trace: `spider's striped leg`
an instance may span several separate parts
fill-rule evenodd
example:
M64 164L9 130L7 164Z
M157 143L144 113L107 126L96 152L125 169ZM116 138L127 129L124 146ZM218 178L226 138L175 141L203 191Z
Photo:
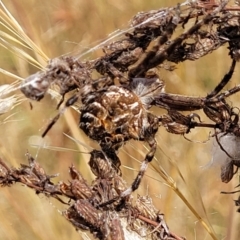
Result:
M236 62L235 60L232 60L232 63L230 68L228 72L229 73L226 73L221 81L215 88L212 92L207 95L206 99L209 99L217 95L225 86L230 80L233 74L235 68Z
M59 112L50 122L45 130L42 134L42 137L45 137L46 135L53 126L58 120L60 116L64 113L67 108L73 105L78 101L79 97L76 93L75 95L74 95L66 101L64 108L61 110Z
M133 192L138 189L138 188L145 173L147 169L148 165L152 160L155 154L157 146L157 143L154 137L153 137L148 140L149 147L150 145L150 150L147 154L144 160L141 165L140 169L135 179L130 187L123 192L121 194L121 198L124 198L128 196Z
M113 203L118 200L122 200L120 203L120 204L125 201L125 200L130 194L136 190L137 190L146 171L149 163L151 162L155 154L157 146L157 143L154 137L152 137L148 139L148 143L150 147L150 151L147 154L144 160L141 165L141 167L136 177L131 186L121 193L120 196L114 198L110 200L99 205L99 207L107 206L108 205Z

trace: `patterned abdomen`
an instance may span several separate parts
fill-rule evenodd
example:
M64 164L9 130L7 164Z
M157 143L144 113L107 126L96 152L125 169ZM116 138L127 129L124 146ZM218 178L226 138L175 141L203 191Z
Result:
M142 103L139 98L135 93L124 87L120 86L110 86L109 88L99 91L91 93L83 99L83 107L81 108L80 127L89 137L99 142L102 147L118 149L124 142L131 138L141 140L143 137L143 130L146 126L142 125L148 125L147 113Z

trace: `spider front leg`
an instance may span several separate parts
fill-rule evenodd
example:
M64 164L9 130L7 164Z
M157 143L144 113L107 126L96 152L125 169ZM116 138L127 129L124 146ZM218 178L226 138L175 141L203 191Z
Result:
M64 108L61 110L59 112L50 122L45 130L42 134L42 137L45 137L46 135L53 126L58 120L60 116L64 113L67 108L75 104L79 99L79 95L77 94L74 95L66 101Z

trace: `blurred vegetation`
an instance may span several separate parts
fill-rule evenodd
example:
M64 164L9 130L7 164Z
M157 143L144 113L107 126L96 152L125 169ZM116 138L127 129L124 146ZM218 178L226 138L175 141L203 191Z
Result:
M227 239L236 240L240 238L239 215L236 211L233 200L235 196L219 194L223 191L231 191L238 183L237 177L229 184L222 184L220 178L220 166L216 164L211 165L212 141L203 142L208 139L209 130L198 129L186 136L193 141L188 141L182 136L170 134L161 128L157 134L158 148L155 160L149 168L140 188L136 194L149 195L153 200L156 207L165 214L166 221L172 231L189 239L213 239L206 230L181 199L176 194L159 176L160 166L171 176L178 188L200 216L216 234L216 239ZM50 58L69 53L81 53L103 41L115 30L128 28L129 20L138 12L174 5L179 1L166 1L112 0L98 1L74 0L70 1L58 0L45 1L29 0L6 0L2 2L17 20L26 33L41 49ZM27 150L43 165L49 174L61 173L55 181L68 179L68 167L73 163L90 182L91 178L87 164L88 155L68 150L56 151L42 147L44 145L77 150L88 151L68 138L63 133L76 137L87 145L94 146L93 142L85 137L78 129L78 113L72 109L68 110L52 129L43 141L40 137L50 118L56 115L56 101L48 97L39 102L34 102L32 111L27 100L16 107L10 112L1 116L0 141L0 157L11 165L16 166L27 161L25 154ZM83 234L79 234L58 212L65 207L54 200L39 196L29 189L16 185L10 188L0 188L0 216L1 220L0 233L1 239L17 240L24 239L86 239ZM228 70L230 61L224 48L219 50L195 62L188 61L178 65L176 71L160 73L166 84L166 92L188 95L204 96L213 89ZM144 158L146 151L143 143L133 141L125 146L120 153L124 178L131 184L139 168L139 164ZM39 70L22 59L21 55L1 47L0 67L17 75L24 78ZM14 79L1 74L0 84L8 84L13 83ZM238 83L239 73L238 66L233 78L228 87L233 86ZM96 58L102 52L97 50L86 58ZM239 97L234 95L233 102L239 102ZM15 113L8 121L4 120L9 115ZM31 147L34 143L40 147Z

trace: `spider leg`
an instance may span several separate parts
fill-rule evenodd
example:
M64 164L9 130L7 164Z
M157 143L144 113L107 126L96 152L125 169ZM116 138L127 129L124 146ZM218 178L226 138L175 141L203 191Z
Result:
M121 194L121 198L124 198L128 196L138 188L145 173L147 169L148 165L152 160L155 154L157 147L157 143L154 137L153 137L148 140L149 147L150 145L150 150L147 154L143 162L142 163L139 171L131 186L123 192Z
M219 94L216 98L212 98L215 96L221 91L230 80L233 74L235 68L236 62L237 61L233 60L230 68L227 74L225 74L225 75L221 81L215 88L212 92L208 94L206 98L194 97L185 96L176 94L164 93L160 93L155 99L153 105L155 105L161 108L168 109L172 109L180 111L190 111L197 110L203 108L205 103L214 103L235 93L236 92L240 91L240 84L235 87L221 94Z
M240 84L237 85L231 89L224 92L218 95L216 98L210 99L207 100L207 103L215 103L220 101L240 91Z
M74 104L79 98L79 96L78 95L74 95L70 98L69 98L65 104L65 107L60 111L59 112L50 122L45 130L42 134L42 137L45 137L46 135L52 127L58 120L60 116L64 113L66 109Z
M62 111L58 113L51 121L48 125L44 132L42 134L42 138L44 138L48 132L57 121L62 114L63 112Z
M120 199L123 200L127 197L133 192L138 189L138 188L145 173L147 169L148 165L152 160L155 154L157 146L157 143L154 137L152 137L148 139L148 143L150 147L150 151L147 154L143 162L142 163L139 171L131 186L121 193L120 196L113 198L108 201L98 205L98 207L103 207L113 203L118 200ZM122 204L122 201L121 202L120 204Z
M236 62L237 61L233 59L232 62L231 66L228 73L226 74L225 75L221 81L215 88L212 92L207 95L206 99L209 99L217 95L225 86L230 80L231 79L235 68Z
M59 109L61 105L64 101L65 94L63 94L61 99L58 104L56 109L58 110Z

